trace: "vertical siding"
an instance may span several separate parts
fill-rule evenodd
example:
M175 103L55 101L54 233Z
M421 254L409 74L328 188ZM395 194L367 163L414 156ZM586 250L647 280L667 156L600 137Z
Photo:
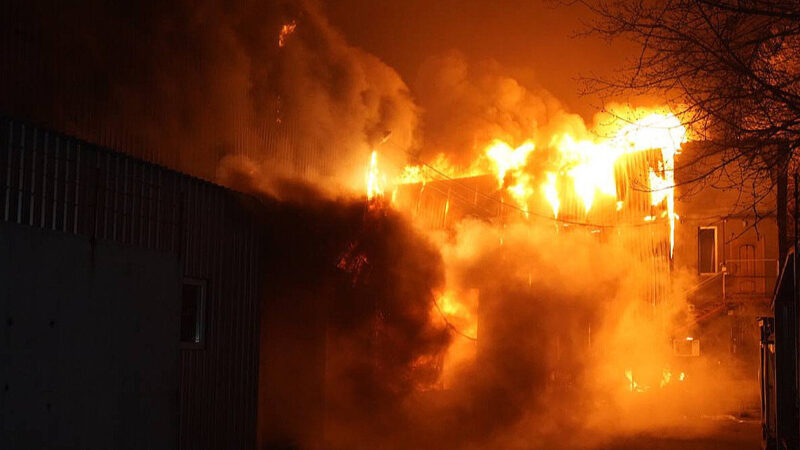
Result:
M260 274L258 226L242 205L244 196L192 177L23 122L0 117L0 214L3 220L29 226L179 254L183 262L185 276L207 280L205 348L181 350L179 358L179 448L184 449L255 448L258 374Z
M182 350L180 369L180 412L181 416L180 447L186 449L229 448L252 448L255 444L255 431L258 340L258 278L259 266L257 249L259 242L255 226L237 205L236 195L205 183L187 182L186 187L184 248L185 272L186 276L208 280L206 338L204 350Z

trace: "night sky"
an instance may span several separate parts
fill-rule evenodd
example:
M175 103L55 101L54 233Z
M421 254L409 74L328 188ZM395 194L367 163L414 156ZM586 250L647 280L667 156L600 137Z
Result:
M577 36L591 19L586 9L579 5L567 5L552 1L486 0L445 0L433 2L422 0L393 1L349 0L326 0L323 7L333 25L341 30L350 43L376 55L400 74L413 91L421 64L431 56L455 50L464 54L472 61L495 60L510 75L527 87L541 86L551 92L571 110L588 118L597 111L598 99L579 95L577 81L580 76L607 74L629 58L636 55L634 47L628 43L617 41L612 44L593 36Z

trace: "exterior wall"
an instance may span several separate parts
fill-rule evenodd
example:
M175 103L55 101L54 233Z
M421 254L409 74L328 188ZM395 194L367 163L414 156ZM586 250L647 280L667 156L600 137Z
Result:
M10 223L0 223L0 309L3 319L0 341L0 382L4 383L0 397L0 439L4 448L169 449L176 447L178 347L180 276L181 270L176 254L123 246L109 241L91 242L87 237L46 231Z
M18 121L0 117L0 220L14 224L77 236L93 244L108 243L122 244L132 256L145 250L171 255L180 262L177 284L183 276L202 279L207 282L205 346L200 349L179 350L177 379L178 421L168 422L178 426L174 431L179 448L253 448L256 441L259 327L261 294L260 239L259 226L248 211L249 198L182 174ZM11 305L30 301L20 291L6 303ZM87 410L101 410L100 405L84 404ZM177 293L172 299L178 306L181 298ZM14 349L3 346L0 353L6 353ZM15 256L4 249L6 258Z
M778 234L774 195L768 192L753 209L754 200L749 192L741 192L735 186L735 179L720 182L733 187L723 189L706 186L699 188L696 184L679 185L676 189L676 209L680 218L676 227L676 244L674 262L674 270L690 277L697 288L692 291L694 301L699 304L723 301L723 277L725 281L725 299L732 301L756 302L769 303L778 274ZM717 274L701 275L698 269L698 232L701 227L714 227L717 231ZM681 183L681 173L677 172L676 176ZM724 267L726 276L721 276Z
M712 354L721 359L737 356L729 361L740 362L744 373L753 373L757 361L760 336L755 317L770 314L770 303L778 274L778 232L775 211L775 195L765 186L755 195L751 186L741 190L737 188L735 166L708 180L697 175L714 163L713 159L700 166L692 162L694 154L702 143L687 146L684 156L686 169L676 171L676 211L680 218L676 227L676 242L673 271L676 280L681 280L680 288L686 292L689 305L693 310L693 322L688 333L701 339L701 354ZM717 231L716 273L699 274L698 234L700 228L713 227Z
M205 345L202 349L182 349L180 356L180 449L254 448L256 440L259 341L259 312L262 301L261 281L260 234L256 223L243 205L247 200L244 196L186 177L184 181L184 239L183 248L184 276L207 281L207 298Z
M692 293L697 302L718 301L723 300L722 267L726 269L725 280L725 298L734 301L739 300L769 302L777 276L778 252L777 224L774 216L762 219L757 227L753 226L755 216L745 215L705 218L699 217L695 214L683 214L676 229L675 268L682 271L693 279L695 286L704 285ZM710 275L698 273L698 232L701 227L715 227L717 231L718 273ZM678 204L682 210L702 213L708 209L696 209L694 205ZM750 253L748 246L755 252Z

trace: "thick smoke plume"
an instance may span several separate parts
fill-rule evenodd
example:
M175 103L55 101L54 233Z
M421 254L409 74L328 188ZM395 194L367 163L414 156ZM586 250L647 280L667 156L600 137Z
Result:
M473 62L458 52L451 52L446 54L429 58L421 69L414 86L416 96L424 113L422 124L424 143L420 151L422 159L430 160L442 153L456 166L467 167L480 157L486 146L497 138L516 146L528 140L533 140L537 147L544 149L549 146L551 137L558 133L568 133L581 138L589 134L583 120L579 115L569 113L561 103L545 89L521 81L511 75L510 70L491 61Z
M430 59L415 82L416 105L401 77L374 56L349 45L310 2L279 1L266 3L188 2L145 2L134 5L37 1L4 4L0 20L4 41L0 103L3 112L28 117L63 131L172 166L260 197L269 275L264 317L294 317L265 327L260 385L289 387L261 394L260 437L267 446L297 448L454 448L459 449L604 447L618 436L682 424L698 411L724 412L735 399L726 378L702 366L682 367L671 356L670 340L683 337L681 282L673 286L674 297L659 307L641 301L650 276L624 239L602 238L545 222L494 223L469 219L443 234L429 234L386 206L372 208L342 188L361 185L368 153L375 148L387 159L404 164L407 151L429 161L442 153L452 165L469 166L495 138L517 145L531 138L538 147L530 171L552 163L551 137L567 132L578 138L590 135L582 118L566 111L548 92L522 84L493 63L475 64L456 52ZM321 363L309 370L281 346L291 336L305 343ZM460 323L443 319L443 299L448 296L472 308ZM321 373L323 392L307 393L291 383ZM307 433L309 409L324 415L316 433ZM271 407L293 403L309 406L304 412ZM304 333L324 329L324 336Z
M370 150L382 141L381 151L406 152L415 142L416 108L404 83L392 69L373 56L351 46L332 28L313 2L284 0L265 2L171 2L149 1L130 3L80 1L70 3L37 0L4 3L0 15L3 44L0 56L0 112L42 123L56 129L213 180L231 165L248 164L270 167L270 172L304 176L350 187L360 180L361 168ZM292 32L281 37L282 28L292 26Z
M404 216L386 207L368 206L363 199L329 199L309 185L274 181L262 201L271 206L270 235L281 236L269 245L270 252L286 256L276 260L276 292L294 292L293 301L301 297L326 310L324 420L321 433L310 439L299 424L281 429L276 442L301 448L427 448L480 449L503 448L607 448L627 437L678 429L682 435L709 432L696 422L701 416L724 414L744 399L730 395L737 388L725 372L673 357L671 343L685 324L682 283L676 279L672 297L655 308L643 300L652 275L634 253L624 236L600 238L584 229L555 228L552 224L524 220L507 222L504 226L474 219L463 220L452 232L431 234L416 229ZM470 331L444 319L441 300L445 291L458 300L476 296L477 342L468 338ZM237 180L240 190L264 188L241 183L257 181L244 174Z

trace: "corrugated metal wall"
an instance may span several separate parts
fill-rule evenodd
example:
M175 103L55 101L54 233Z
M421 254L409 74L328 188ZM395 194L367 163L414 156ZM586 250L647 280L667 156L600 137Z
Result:
M144 247L180 254L185 276L207 280L206 341L203 349L183 349L180 354L179 402L180 412L179 447L183 449L230 448L255 448L258 375L260 274L258 226L242 204L244 196L189 176L22 122L0 117L0 189L0 213L5 221L139 247Z

